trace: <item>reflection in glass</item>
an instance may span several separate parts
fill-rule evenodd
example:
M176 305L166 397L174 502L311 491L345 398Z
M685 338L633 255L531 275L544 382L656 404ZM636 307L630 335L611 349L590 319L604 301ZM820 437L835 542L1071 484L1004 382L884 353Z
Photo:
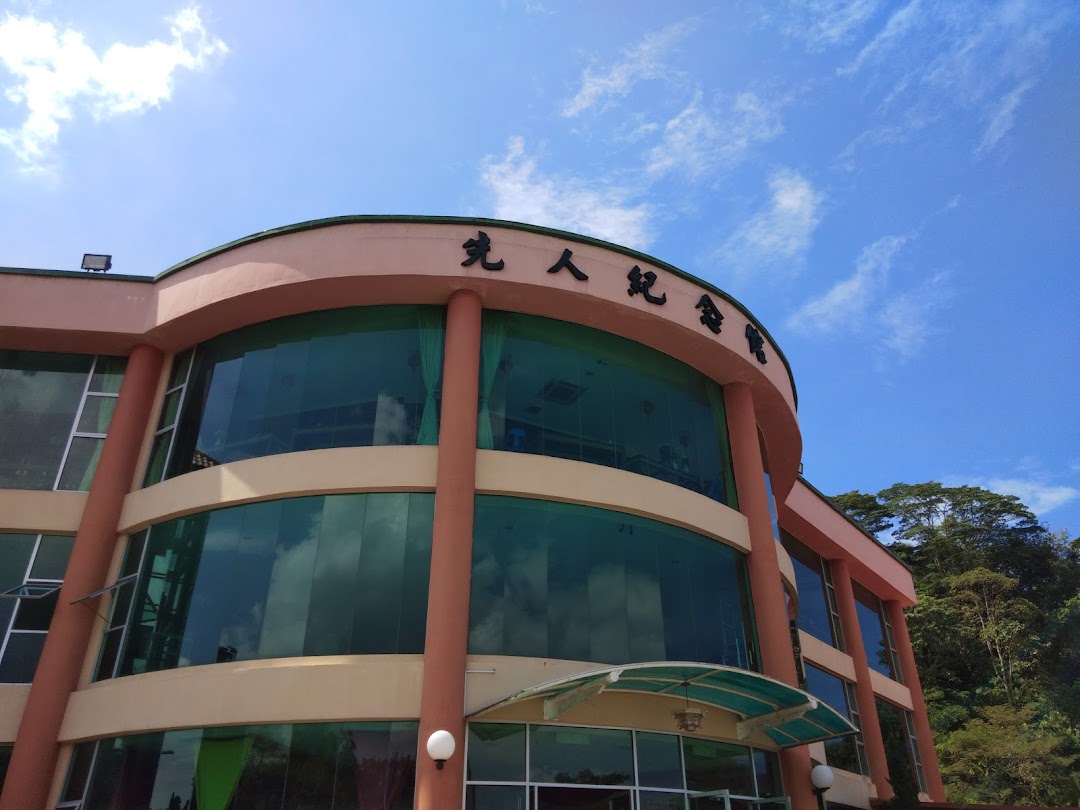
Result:
M388 306L344 309L298 315L258 324L218 337L198 347L179 424L169 475L178 475L199 467L286 452L339 447L437 443L444 326L444 310L433 307Z
M687 789L693 791L706 791L725 790L738 795L754 795L754 770L750 755L750 749L740 745L706 740L682 737Z
M5 350L0 350L0 447L0 488L52 489L73 425L93 359L92 355L59 354Z
M489 310L484 313L477 443L480 448L540 454L610 466L668 481L733 505L733 486L721 387L694 369L642 344L582 326L545 318Z
M894 666L883 622L880 599L858 583L852 581L856 611L863 643L869 666L885 676L898 680L898 673Z
M469 723L468 731L467 779L477 781L523 781L525 777L525 762L526 730L524 724L494 723Z
M152 527L134 601L134 609L119 670L122 675L208 663L307 655L423 652L434 498L431 494L383 493L308 497L258 503L196 514Z
M530 782L592 785L634 785L634 757L630 730L625 730L534 725L529 727L530 761Z
M848 703L847 690L842 679L810 664L804 664L805 668L808 690L813 695L834 708L846 717L852 718L851 708ZM853 734L825 741L826 763L833 767L856 773L860 772L856 749L856 740Z
M469 653L546 657L617 664L661 660L703 661L747 668L756 667L744 557L734 549L681 528L617 512L581 506L499 496L476 497Z
M328 810L408 810L413 804L418 726L412 722L385 722L236 727L182 730L101 740L82 810L159 810L195 806L201 810L321 808ZM71 772L64 800L79 800L85 783L85 752L96 744L88 742L77 747L74 760L84 770Z
M629 790L595 789L551 787L538 787L537 792L536 810L632 810L632 794Z

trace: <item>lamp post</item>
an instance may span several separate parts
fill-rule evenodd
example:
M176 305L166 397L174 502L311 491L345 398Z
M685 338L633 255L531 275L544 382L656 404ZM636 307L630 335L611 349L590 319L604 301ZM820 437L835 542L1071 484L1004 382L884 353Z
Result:
M827 765L819 764L813 768L810 775L813 786L813 791L817 797L819 810L826 810L826 806L824 798L824 793L834 784L834 773Z
M445 730L437 730L429 736L426 746L428 754L435 763L436 769L442 770L446 761L453 755L456 749L456 742L452 734Z

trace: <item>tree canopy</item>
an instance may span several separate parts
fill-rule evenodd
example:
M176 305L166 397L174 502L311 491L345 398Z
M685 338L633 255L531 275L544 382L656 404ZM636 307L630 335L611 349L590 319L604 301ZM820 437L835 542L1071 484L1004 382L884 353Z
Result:
M1011 804L1080 805L1080 541L1050 532L1018 498L969 486L947 487L935 481L918 484L897 483L875 494L851 491L832 498L860 526L878 537L912 569L919 603L908 612L908 622L948 797L951 801Z

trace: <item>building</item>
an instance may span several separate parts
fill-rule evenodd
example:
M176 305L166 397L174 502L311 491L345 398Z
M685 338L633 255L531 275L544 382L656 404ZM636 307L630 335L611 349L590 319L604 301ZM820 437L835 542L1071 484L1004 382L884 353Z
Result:
M344 217L268 231L207 252L151 278L11 269L0 272L0 614L0 740L8 763L0 810L43 808L202 810L233 808L639 808L815 806L811 765L827 762L837 775L827 801L857 808L891 795L889 779L916 779L925 799L944 798L903 610L915 600L910 572L799 476L801 449L793 377L781 350L747 310L721 291L648 256L581 236L506 222L431 217ZM456 751L427 753L435 731L450 732Z

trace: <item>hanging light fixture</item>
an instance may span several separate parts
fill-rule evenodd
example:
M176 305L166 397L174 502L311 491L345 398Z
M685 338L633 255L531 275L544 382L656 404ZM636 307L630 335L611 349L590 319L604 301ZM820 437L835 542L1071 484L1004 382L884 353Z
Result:
M705 713L702 709L689 707L688 692L689 681L683 681L684 690L685 708L674 712L677 728L682 731L691 732L695 732L701 727Z

